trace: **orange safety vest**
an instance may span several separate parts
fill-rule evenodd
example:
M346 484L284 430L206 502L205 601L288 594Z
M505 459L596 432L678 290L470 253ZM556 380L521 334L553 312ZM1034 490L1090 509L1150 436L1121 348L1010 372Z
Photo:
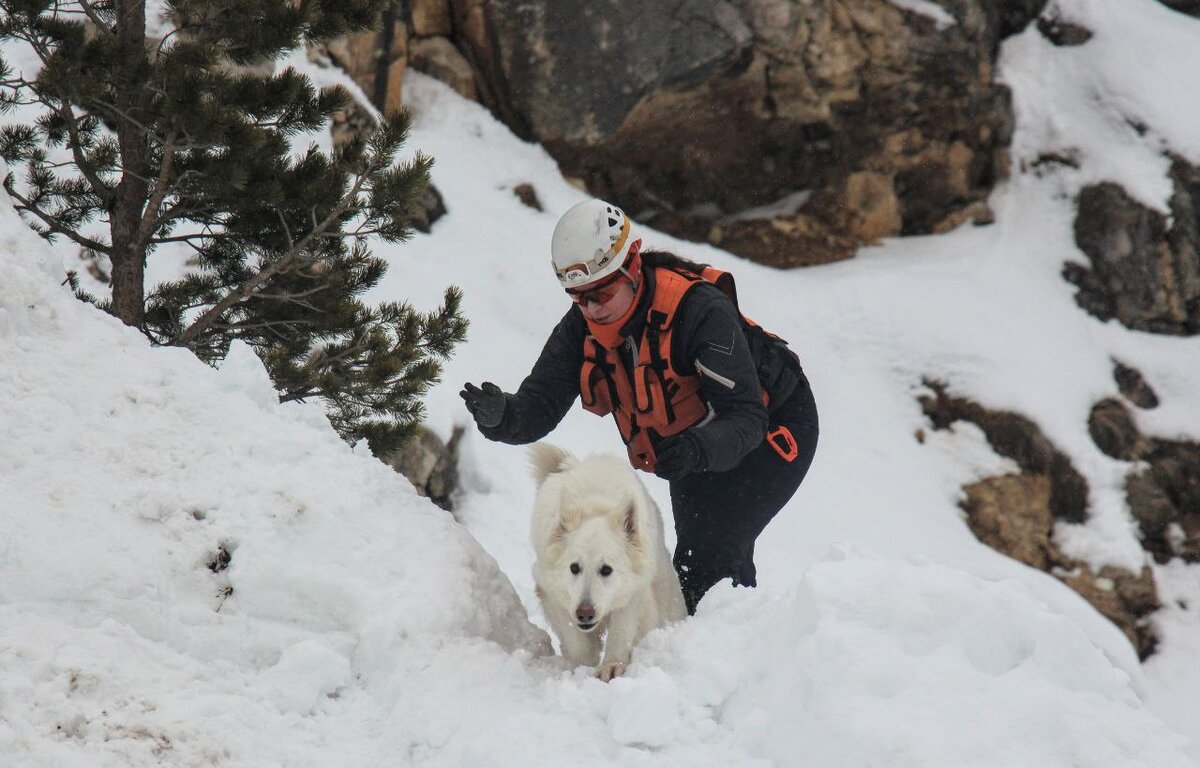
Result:
M684 375L674 370L671 347L678 309L687 292L701 282L710 282L722 289L736 305L736 292L731 274L709 267L699 275L666 267L656 267L654 293L631 376L620 354L606 349L590 334L584 341L584 359L580 374L580 388L583 408L598 415L613 413L633 467L653 473L655 464L654 444L663 438L680 433L709 417L710 411L700 392L700 378L697 374Z

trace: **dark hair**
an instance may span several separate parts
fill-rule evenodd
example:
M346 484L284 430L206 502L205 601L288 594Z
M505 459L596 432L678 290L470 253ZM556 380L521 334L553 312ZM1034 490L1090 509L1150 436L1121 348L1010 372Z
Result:
M643 250L641 254L643 265L651 267L666 267L693 273L698 275L711 265L695 262L668 251L656 250Z

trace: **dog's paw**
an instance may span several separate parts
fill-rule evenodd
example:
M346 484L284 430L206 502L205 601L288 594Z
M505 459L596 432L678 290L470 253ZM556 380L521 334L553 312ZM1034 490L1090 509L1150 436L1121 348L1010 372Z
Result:
M604 682L608 682L614 678L624 675L626 669L624 664L620 662L614 662L601 665L597 670L595 676Z

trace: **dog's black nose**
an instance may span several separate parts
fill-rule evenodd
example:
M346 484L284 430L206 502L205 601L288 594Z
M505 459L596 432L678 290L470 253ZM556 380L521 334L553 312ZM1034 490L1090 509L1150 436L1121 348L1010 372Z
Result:
M595 621L595 610L593 605L589 602L584 602L579 605L576 610L576 616L577 622L581 625L592 625Z

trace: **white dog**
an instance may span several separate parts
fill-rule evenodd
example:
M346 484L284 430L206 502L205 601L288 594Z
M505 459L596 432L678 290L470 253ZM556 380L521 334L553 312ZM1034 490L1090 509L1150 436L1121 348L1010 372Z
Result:
M560 641L564 658L577 665L597 665L596 676L606 681L623 673L635 645L651 630L686 616L686 609L679 582L663 540L663 525L658 509L623 457L596 456L581 460L552 445L541 443L530 448L534 475L539 487L532 518L532 539L536 557L533 575L544 613ZM603 657L600 661L601 634L607 632Z

